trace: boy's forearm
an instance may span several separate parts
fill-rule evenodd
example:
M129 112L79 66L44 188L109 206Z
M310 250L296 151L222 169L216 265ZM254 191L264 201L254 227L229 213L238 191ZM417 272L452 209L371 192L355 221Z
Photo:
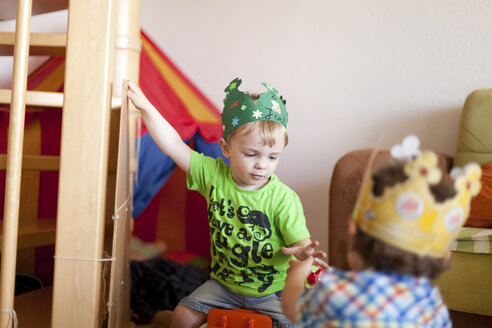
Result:
M192 149L184 143L177 132L152 104L145 96L141 89L132 81L128 81L128 96L134 104L136 108L140 110L146 126L153 139L163 152L169 156L176 164L188 174L190 173L190 165Z
M183 142L180 136L177 132L161 114L151 104L149 107L142 111L142 117L149 132L156 143L164 153L168 155L176 164L188 174L190 171L191 149L187 144Z
M284 288L281 295L281 302L282 310L284 314L287 318L293 322L297 321L298 312L297 305L297 301L303 292L304 290L304 280L300 281L299 282L299 278L295 279L295 277L289 277L287 280Z
M304 247L310 244L311 244L311 239L307 238L305 238L303 239L298 241L291 245L288 246L291 247L302 246Z

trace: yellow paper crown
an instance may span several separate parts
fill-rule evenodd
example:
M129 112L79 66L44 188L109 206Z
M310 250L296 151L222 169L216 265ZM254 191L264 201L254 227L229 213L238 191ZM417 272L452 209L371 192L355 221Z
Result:
M438 166L438 159L436 154L430 151L425 151L421 153L418 149L418 139L413 136L406 138L402 145L393 147L391 153L399 159L406 159L404 166L404 171L408 178L404 181L391 186L386 186L382 195L377 197L373 194L372 163L370 162L362 183L360 194L355 208L353 217L360 229L370 235L400 249L422 256L443 257L449 249L451 244L468 217L471 198L479 193L481 172L480 166L475 163L468 164L462 169L452 170L451 175L454 179L454 186L456 194L442 202L436 202L430 190L431 185L437 184L442 178L442 173ZM405 149L405 144L411 144L410 149Z

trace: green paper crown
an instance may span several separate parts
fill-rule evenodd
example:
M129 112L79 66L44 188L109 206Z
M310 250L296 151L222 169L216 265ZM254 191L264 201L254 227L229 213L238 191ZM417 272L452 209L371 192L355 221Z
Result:
M288 116L285 105L286 101L279 95L277 90L265 82L261 83L267 88L267 91L259 95L259 99L251 100L250 95L243 92L238 89L242 81L240 78L235 78L224 91L227 93L224 99L224 108L222 114L222 120L224 135L224 139L235 129L244 124L251 122L263 120L268 120L280 123L287 129Z

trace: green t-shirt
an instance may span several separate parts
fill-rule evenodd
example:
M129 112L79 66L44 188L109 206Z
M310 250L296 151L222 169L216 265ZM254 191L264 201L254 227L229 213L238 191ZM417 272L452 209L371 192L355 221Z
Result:
M212 271L211 276L235 292L251 296L263 296L274 293L283 289L290 256L282 253L280 249L310 236L306 226L301 203L296 193L272 175L268 184L259 190L243 190L238 188L231 175L229 166L220 159L216 159L192 152L190 174L186 177L189 190L196 190L206 197L211 239Z

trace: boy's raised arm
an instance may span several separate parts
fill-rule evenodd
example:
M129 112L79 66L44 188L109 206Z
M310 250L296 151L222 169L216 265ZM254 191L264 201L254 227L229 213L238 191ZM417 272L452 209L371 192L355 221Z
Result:
M187 144L183 142L179 134L148 100L138 86L129 80L128 98L129 97L137 109L141 111L143 119L147 128L153 139L163 152L169 156L186 174L190 174L191 149Z

